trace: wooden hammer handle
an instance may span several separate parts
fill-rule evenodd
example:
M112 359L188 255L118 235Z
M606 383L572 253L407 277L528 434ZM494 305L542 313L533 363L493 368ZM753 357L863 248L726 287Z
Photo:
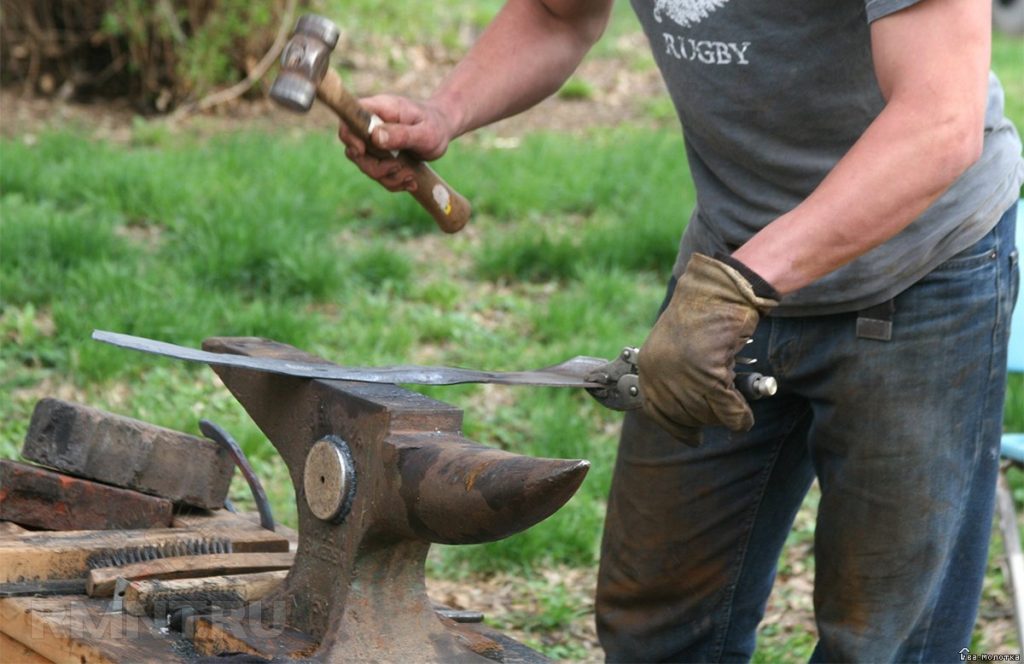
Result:
M396 158L412 171L417 187L411 194L434 219L444 232L453 233L463 228L468 221L471 213L471 207L467 199L453 189L427 164L403 152L393 155L372 146L370 135L374 115L362 106L355 97L345 89L337 73L328 67L325 77L318 87L317 92L319 99L331 107L356 135L363 140L369 153L382 158Z

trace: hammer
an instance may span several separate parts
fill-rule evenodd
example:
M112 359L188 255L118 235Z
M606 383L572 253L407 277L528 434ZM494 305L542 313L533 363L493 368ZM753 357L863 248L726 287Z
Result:
M469 202L442 179L429 165L404 152L394 151L390 153L373 146L370 138L373 131L382 122L381 118L365 109L352 94L345 89L339 76L329 65L329 56L335 47L340 34L336 25L326 17L309 14L301 17L297 22L294 33L282 52L282 67L270 90L271 98L288 109L299 112L308 112L316 96L329 106L367 146L367 152L378 158L394 157L412 171L417 187L411 194L434 219L444 232L453 233L463 228L469 219L471 208Z

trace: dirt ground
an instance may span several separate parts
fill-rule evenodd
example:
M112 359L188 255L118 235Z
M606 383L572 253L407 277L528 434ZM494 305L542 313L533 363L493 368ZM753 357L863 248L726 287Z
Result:
M10 138L29 137L46 128L73 127L100 138L117 142L128 142L139 119L166 124L171 130L204 135L244 129L262 129L278 131L282 128L316 131L335 126L337 121L329 110L317 103L309 114L297 114L282 110L264 98L235 100L202 114L189 113L160 116L142 114L127 102L115 100L95 100L88 103L74 103L55 98L42 98L27 94L16 85L0 89L0 135ZM586 84L587 91L582 98L566 99L555 96L520 116L493 125L488 133L499 138L512 139L534 130L580 132L594 126L649 125L675 121L660 113L652 113L651 105L666 103L663 84L655 69L624 66L618 60L595 58L584 62L576 77ZM347 88L358 96L389 93L421 98L428 96L451 66L447 57L418 46L402 49L402 58L407 65L395 72L384 55L346 59L341 74Z

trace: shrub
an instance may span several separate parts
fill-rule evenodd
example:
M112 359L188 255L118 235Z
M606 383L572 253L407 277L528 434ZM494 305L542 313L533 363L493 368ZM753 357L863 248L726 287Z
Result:
M131 99L139 109L164 111L186 99L197 97L218 86L241 79L272 44L289 0L263 0L251 3L244 0L3 0L0 27L0 74L4 83L19 82L35 93L71 98L86 98L92 96L122 96Z

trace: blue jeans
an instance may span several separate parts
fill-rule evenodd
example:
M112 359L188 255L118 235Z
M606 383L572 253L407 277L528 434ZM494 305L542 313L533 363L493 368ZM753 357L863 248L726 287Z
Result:
M764 318L744 355L758 358L757 370L777 377L780 387L778 395L752 404L757 424L746 434L707 428L701 448L689 448L669 437L640 413L629 414L624 423L606 518L596 604L598 632L609 661L747 661L754 653L756 628L765 610L780 552L801 502L816 476L822 489L815 533L815 609L819 640L813 661L959 661L958 650L969 645L987 560L1005 393L1008 324L1019 283L1012 208L983 240L945 263L895 299L891 341L858 338L855 313L816 317Z

